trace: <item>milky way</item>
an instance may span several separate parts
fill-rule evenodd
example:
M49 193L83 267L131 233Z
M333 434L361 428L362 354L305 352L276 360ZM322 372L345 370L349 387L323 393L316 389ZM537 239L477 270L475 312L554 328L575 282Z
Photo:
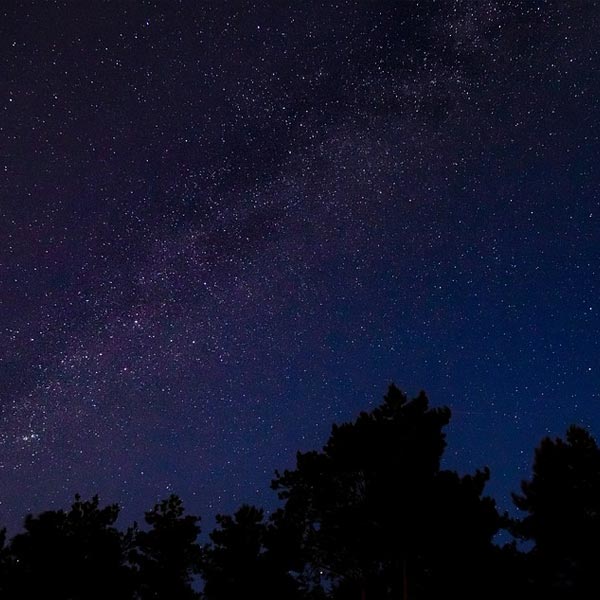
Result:
M126 514L137 516L171 491L179 493L189 508L208 519L245 501L273 506L268 484L275 469L292 465L296 450L320 447L332 425L378 403L391 380L412 394L425 388L433 404L453 408L446 464L465 472L488 464L492 471L491 489L503 509L530 465L533 448L544 434L560 435L572 421L600 430L598 279L600 242L598 157L600 60L597 49L600 6L588 1L364 1L347 2L145 2L129 3L9 2L2 5L0 24L0 521L15 528L26 512L66 505L76 492L122 503Z

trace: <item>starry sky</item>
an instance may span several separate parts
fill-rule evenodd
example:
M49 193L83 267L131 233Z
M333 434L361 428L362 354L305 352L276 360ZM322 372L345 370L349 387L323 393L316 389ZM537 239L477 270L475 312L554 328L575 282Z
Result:
M561 435L569 423L581 423L600 433L599 333L600 221L599 190L600 2L581 0L341 0L3 1L0 11L0 523L17 528L26 512L67 506L75 493L121 503L125 517L138 518L159 499L175 491L205 522L246 502L272 507L275 501L268 485L275 469L293 466L296 450L319 448L336 423L378 405L391 381L412 395L425 388L432 403L453 408L444 465L467 473L488 464L493 474L488 488L503 509L530 468L533 449L543 435Z

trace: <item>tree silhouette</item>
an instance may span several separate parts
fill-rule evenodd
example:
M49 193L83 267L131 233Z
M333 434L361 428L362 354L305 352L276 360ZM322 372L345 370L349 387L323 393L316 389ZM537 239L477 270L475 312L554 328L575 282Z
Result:
M210 535L211 544L206 545L203 552L202 573L205 582L204 595L205 600L227 600L241 597L272 599L284 598L288 600L298 597L297 586L287 570L284 555L274 551L275 532L263 519L263 511L253 506L242 505L233 516L216 515L218 526Z
M4 577L0 585L1 597L9 599L34 598L44 598L76 600L80 599L131 598L132 590L132 580L130 571L126 565L122 545L122 536L113 526L120 511L116 505L100 508L97 495L91 501L83 501L77 496L69 512L61 510L44 512L37 516L28 515L25 520L25 531L15 536L7 549L3 550L3 565Z
M284 504L267 520L260 508L244 505L231 516L217 514L217 525L203 549L198 545L199 517L186 515L181 499L173 494L145 514L146 529L134 525L123 532L114 527L120 510L116 505L101 507L97 496L85 502L78 495L69 510L53 510L25 517L24 530L7 541L6 530L0 528L0 599L46 598L50 600L228 600L236 598L303 600L431 600L443 597L491 600L537 598L579 600L597 586L595 570L600 558L600 450L590 432L571 425L564 440L545 438L536 450L532 476L512 498L525 517L517 521L498 514L494 501L483 494L490 473L486 468L465 476L439 467L446 444L444 429L450 420L449 408L431 408L424 393L411 400L392 384L381 405L352 422L334 426L322 451L298 452L295 469L277 473L272 484ZM516 537L533 545L529 552L520 552L516 542L499 547L491 543L499 528L508 528ZM205 583L203 595L194 590L194 577L201 574Z
M355 422L333 427L331 435L322 452L297 453L297 469L278 474L272 485L286 505L275 516L275 522L295 538L296 558L303 566L299 581L312 593L318 595L329 589L335 598L433 598L442 588L445 594L455 591L465 598L482 593L474 581L473 572L491 551L491 540L500 524L494 501L480 497L489 474L484 471L462 478L455 474L440 470L440 460L446 444L442 429L449 423L450 411L446 408L430 409L424 392L411 401L392 384L381 406L368 413L361 413Z
M530 554L532 579L536 588L535 592L549 598L587 598L587 590L597 588L597 566L600 562L600 451L593 437L583 427L571 426L567 431L566 440L545 438L536 450L531 480L521 482L522 495L513 494L513 500L516 506L528 515L514 524L513 531L522 539L534 542L534 546Z
M199 571L200 549L196 541L201 529L198 527L199 517L186 515L182 501L177 495L171 495L145 514L145 521L151 528L147 531L134 530L135 548L130 554L130 559L137 569L137 597L141 600L186 600L200 597L192 588L193 576Z
M0 597L4 596L8 591L9 578L12 578L12 572L13 562L8 545L7 544L6 528L2 528L0 531Z

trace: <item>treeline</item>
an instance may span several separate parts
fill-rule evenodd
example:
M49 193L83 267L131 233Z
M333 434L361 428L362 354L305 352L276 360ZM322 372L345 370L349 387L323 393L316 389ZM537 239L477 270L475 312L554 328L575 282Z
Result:
M600 552L600 451L593 437L583 428L570 426L564 439L544 439L536 450L532 475L512 497L523 518L515 519L499 513L494 500L483 494L490 473L486 468L464 477L439 467L446 444L444 430L450 419L449 408L430 408L424 393L411 400L392 385L379 408L361 414L354 422L335 426L323 450L297 454L296 469L276 473L272 485L282 504L268 519L260 508L244 505L233 515L219 515L208 544L198 544L199 518L185 513L181 500L173 495L146 513L144 527L135 524L123 532L114 526L119 512L117 505L101 507L97 497L85 502L78 496L69 511L55 510L25 517L24 530L8 541L4 531L0 536L0 599L45 598L59 600L177 600L202 598L208 600L261 599L298 600L425 600L443 598L517 598L577 599L597 596ZM508 531L515 541L500 546L493 543L497 532Z

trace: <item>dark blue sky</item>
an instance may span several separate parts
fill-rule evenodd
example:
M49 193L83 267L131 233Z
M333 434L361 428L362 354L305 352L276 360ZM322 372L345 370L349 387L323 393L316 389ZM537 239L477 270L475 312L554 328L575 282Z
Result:
M503 510L529 468L533 449L543 435L561 435L571 422L600 430L599 331L600 222L599 191L600 5L582 0L524 1L156 2L3 2L0 18L0 521L15 527L26 512L67 505L75 492L121 503L127 516L138 517L158 499L173 491L206 520L245 501L273 506L268 484L275 469L292 466L296 450L321 447L331 426L379 403L391 380L411 394L425 388L433 405L449 405L453 411L445 464L464 472L489 464L493 475L489 487Z

